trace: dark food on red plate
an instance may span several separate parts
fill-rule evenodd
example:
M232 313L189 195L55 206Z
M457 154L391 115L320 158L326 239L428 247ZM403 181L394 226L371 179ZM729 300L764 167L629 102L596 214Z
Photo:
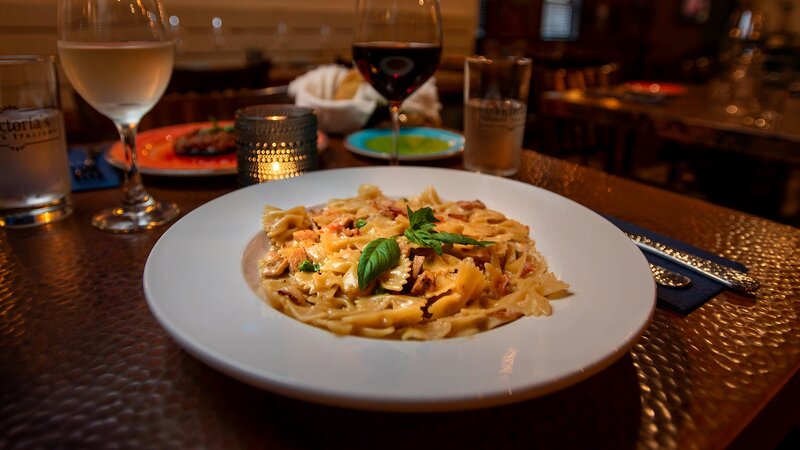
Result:
M212 127L208 128L201 128L186 134L177 138L175 146L175 154L183 156L214 156L235 151L236 147L236 136L234 126L221 127L214 121Z

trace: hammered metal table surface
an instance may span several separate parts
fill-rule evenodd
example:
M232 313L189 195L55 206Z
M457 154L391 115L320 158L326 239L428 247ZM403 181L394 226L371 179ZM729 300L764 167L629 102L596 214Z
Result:
M578 384L547 396L507 406L473 411L432 414L391 414L340 409L293 400L251 387L214 371L184 352L157 323L147 307L142 290L142 272L148 254L165 229L131 235L114 235L94 230L89 224L91 213L120 199L116 189L75 194L75 213L63 221L34 229L0 230L0 448L314 448L318 447L447 448L723 448L747 433L766 436L773 428L754 429L772 405L788 396L793 409L783 412L797 418L797 371L800 366L800 251L800 230L649 187L527 151L517 178L564 195L597 210L646 227L746 264L764 285L755 299L725 292L685 317L658 308L650 326L632 350L602 372ZM236 187L233 177L190 180L146 179L157 198L179 202L184 213ZM321 158L324 168L371 164L346 152L336 140ZM438 164L458 166L457 160Z

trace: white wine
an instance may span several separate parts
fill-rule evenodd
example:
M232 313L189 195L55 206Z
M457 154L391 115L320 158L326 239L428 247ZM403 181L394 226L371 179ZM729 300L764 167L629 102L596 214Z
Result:
M118 127L125 154L125 175L122 187L123 201L120 205L100 212L92 216L92 224L102 230L121 233L148 230L175 219L180 211L176 204L158 202L144 190L136 161L136 129L140 120L159 100L166 90L174 63L174 46L164 26L166 22L161 0L66 0L58 2L58 50L62 67L76 92L95 109L112 120Z
M35 207L58 201L68 196L71 187L68 169L67 154L62 115L58 109L9 110L0 112L0 165L3 169L3 175L0 179L0 205L4 208L24 208Z
M477 98L468 100L465 106L465 140L464 163L465 167L470 170L504 176L512 175L518 170L525 127L526 105L520 101L512 100L491 100Z
M59 55L64 71L75 89L92 107L118 123L138 123L142 116L151 109L164 93L171 75L174 58L173 42L82 43L59 41L58 46Z

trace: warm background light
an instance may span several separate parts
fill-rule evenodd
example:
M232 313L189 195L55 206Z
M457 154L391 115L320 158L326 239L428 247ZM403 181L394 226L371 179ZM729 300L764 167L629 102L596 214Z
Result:
M273 69L283 66L306 66L332 62L338 57L349 61L355 8L353 0L225 0L165 0L165 5L172 31L180 34L176 43L182 60L205 60L211 56L218 61L228 61L232 64L243 62L247 57L247 51L258 51L271 60ZM0 19L0 54L56 54L56 0L2 0L4 13ZM465 55L473 52L479 0L442 1L444 36L444 55ZM66 107L70 107L73 99L66 78L62 76L62 96Z

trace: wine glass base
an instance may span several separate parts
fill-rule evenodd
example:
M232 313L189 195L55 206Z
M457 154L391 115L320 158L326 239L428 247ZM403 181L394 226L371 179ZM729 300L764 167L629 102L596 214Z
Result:
M125 205L101 211L92 218L92 225L101 230L117 233L129 233L149 230L153 228L167 223L175 219L181 211L175 203L162 203L153 201L145 205Z

